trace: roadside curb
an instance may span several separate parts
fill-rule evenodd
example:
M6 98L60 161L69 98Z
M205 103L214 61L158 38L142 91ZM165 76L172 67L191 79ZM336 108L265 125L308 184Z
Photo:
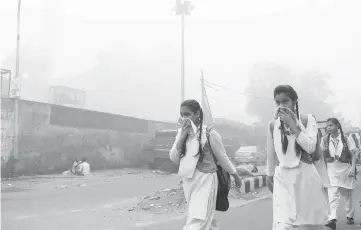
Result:
M243 179L242 183L242 187L238 190L242 193L248 193L258 189L266 186L266 175L259 175L261 176L256 176L248 178Z

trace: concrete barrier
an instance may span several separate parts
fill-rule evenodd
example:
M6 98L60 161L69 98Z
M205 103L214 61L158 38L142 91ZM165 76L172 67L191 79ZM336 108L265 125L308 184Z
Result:
M240 192L243 193L248 193L256 190L259 188L267 186L266 181L266 175L261 175L263 176L257 176L244 179L242 183L242 187L240 188Z

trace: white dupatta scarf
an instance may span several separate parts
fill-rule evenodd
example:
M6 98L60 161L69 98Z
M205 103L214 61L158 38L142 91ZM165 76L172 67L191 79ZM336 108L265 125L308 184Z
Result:
M195 171L195 169L199 159L199 141L198 143L199 127L198 129L192 121L192 126L193 132L189 136L186 142L186 152L185 156L180 159L180 163L178 175L184 178L192 178ZM207 139L206 134L206 127L202 125L202 132L201 143L203 149Z

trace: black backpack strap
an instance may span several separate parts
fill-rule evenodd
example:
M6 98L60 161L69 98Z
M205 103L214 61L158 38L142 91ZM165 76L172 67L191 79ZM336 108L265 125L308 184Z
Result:
M213 128L215 127L209 126L206 128L206 135L207 139L211 152L211 154L215 164L216 164L217 160L215 157L214 153L213 152L210 140L210 132L215 129Z

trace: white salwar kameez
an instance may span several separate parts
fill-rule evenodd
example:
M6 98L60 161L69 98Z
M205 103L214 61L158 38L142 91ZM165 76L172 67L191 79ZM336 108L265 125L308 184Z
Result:
M217 223L214 218L216 210L216 200L217 196L218 182L217 173L203 173L196 169L192 178L183 178L183 188L186 200L188 204L188 215L186 224L183 230L218 230L219 228Z
M337 212L339 205L340 200L342 194L345 198L345 203L346 215L349 219L354 217L355 210L353 206L353 190L356 186L356 177L349 177L349 173L351 172L352 168L351 164L347 163L342 163L336 160L331 163L327 163L327 168L328 174L330 181L331 186L328 190L329 204L331 212L329 218L329 220L337 219ZM340 157L344 146L342 141L340 133L337 138L334 139L330 137L329 149L330 157L334 157L336 156ZM354 151L356 148L353 140L350 136L347 140L348 147L350 151ZM322 139L321 148L324 152L326 149L326 142L328 137L326 136Z
M287 151L284 155L282 148L280 125L280 119L274 121L273 138L269 128L267 143L267 176L274 176L273 205L273 230L321 230L326 229L324 225L327 220L328 214L328 206L327 197L323 185L323 181L314 164L308 164L301 161L299 156L296 155L295 146L296 142L308 153L312 153L316 150L317 136L318 131L315 118L309 114L308 121L306 129L299 120L298 124L302 131L296 140L295 135L288 135L288 146ZM279 162L279 166L276 166L276 161L277 157Z
M198 153L199 143L197 139L198 134L188 138L186 144L186 155L180 159L180 154L176 148L176 143L178 142L181 132L179 131L174 144L170 152L170 158L173 162L180 163L178 175L182 176L184 193L188 206L188 212L187 221L183 229L184 230L218 230L219 226L214 218L216 211L216 204L218 185L217 173L206 173L199 171L196 167L199 157ZM236 169L230 161L224 149L220 136L217 132L213 131L210 134L210 140L212 144L212 150L216 158L225 170L232 174L236 173ZM201 142L202 141L203 148L207 140L206 133L206 127L203 127ZM209 152L204 152L204 154L212 154Z

